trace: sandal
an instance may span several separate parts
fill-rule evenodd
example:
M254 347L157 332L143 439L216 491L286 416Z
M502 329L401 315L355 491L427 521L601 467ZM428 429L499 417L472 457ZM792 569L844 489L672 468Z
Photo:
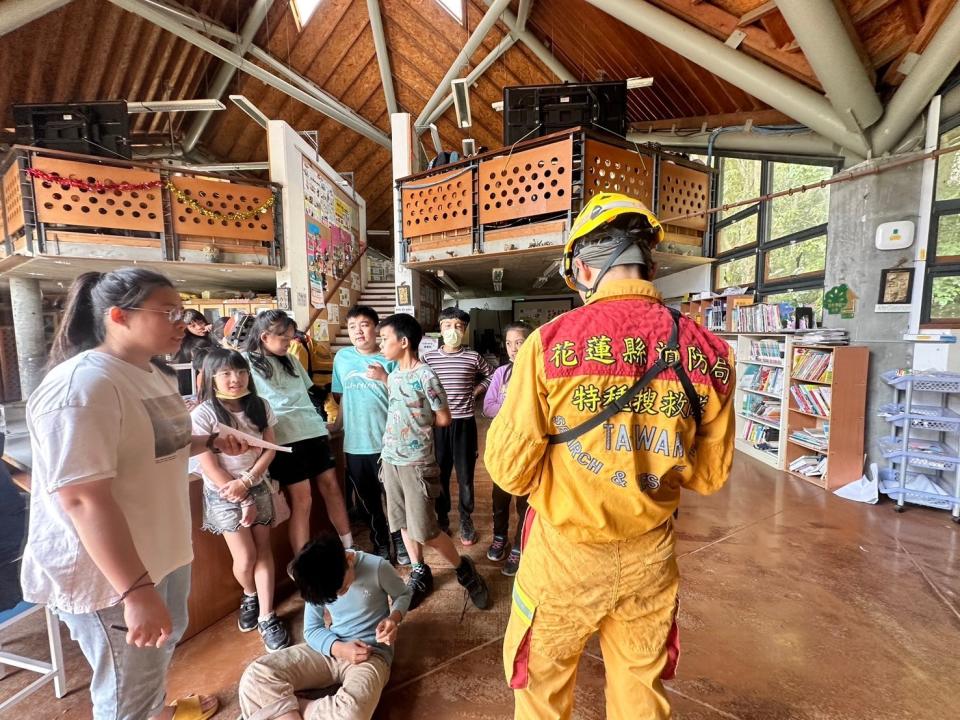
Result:
M207 720L217 713L220 708L220 703L217 697L213 696L216 701L215 705L205 712L202 708L201 699L199 695L194 694L183 698L179 699L173 703L174 713L173 720Z

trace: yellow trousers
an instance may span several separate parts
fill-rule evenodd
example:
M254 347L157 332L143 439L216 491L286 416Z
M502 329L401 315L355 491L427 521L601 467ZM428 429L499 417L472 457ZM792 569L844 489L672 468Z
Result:
M515 691L515 720L565 720L571 716L578 664L587 640L598 631L605 669L606 719L611 720L668 720L672 713L660 678L668 662L668 637L675 617L679 576L674 551L672 521L634 540L616 543L576 543L568 540L537 516L530 527L514 589L512 607L504 643L504 663L507 680Z

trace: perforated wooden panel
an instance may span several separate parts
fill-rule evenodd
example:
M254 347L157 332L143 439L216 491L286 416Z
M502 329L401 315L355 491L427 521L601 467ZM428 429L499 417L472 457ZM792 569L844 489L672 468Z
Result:
M2 183L2 190L4 197L4 206L6 230L12 237L25 225L18 163L14 162L4 175Z
M272 241L274 237L274 217L275 207L268 209L266 213L241 221L220 220L202 215L189 204L179 202L175 194L171 193L174 227L176 234L241 239L256 241ZM254 210L265 202L272 194L270 188L185 177L172 177L172 181L175 187L207 209L223 214L247 212Z
M409 238L464 228L471 228L473 223L473 168L460 168L455 170L424 178L419 178L403 185L401 191L403 210L403 237Z
M680 220L669 220L671 218L695 211L706 210L709 206L709 173L677 165L664 160L661 164L659 183L660 193L657 215L662 221L672 225L705 231L707 226L706 214Z
M652 210L655 161L654 157L593 140L587 140L584 147L583 168L584 187L583 200L584 204L593 196L600 192L613 192L622 193L639 200Z
M0 330L0 380L2 380L3 395L5 402L13 402L21 399L21 388L19 376L19 369L14 328L9 326L2 326Z
M551 144L481 162L478 173L479 218L482 224L532 216L552 212L565 211L570 208L572 157L573 142L570 137Z
M142 191L85 191L66 185L58 185L35 178L33 184L39 221L45 223L156 232L163 232L161 192L158 188ZM119 168L50 158L38 157L33 160L34 167L64 177L92 182L129 183L136 184L159 181L159 173L138 169Z

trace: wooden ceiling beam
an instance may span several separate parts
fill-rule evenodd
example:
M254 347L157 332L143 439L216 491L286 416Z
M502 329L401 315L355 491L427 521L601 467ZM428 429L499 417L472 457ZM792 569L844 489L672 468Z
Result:
M912 33L918 33L922 29L923 23L923 15L918 0L901 0L900 9L907 26Z
M790 43L794 40L794 36L781 13L765 16L760 22L761 26L765 29L776 44L781 49Z
M897 3L900 0L868 0L852 17L854 24L858 25L866 22L885 10Z
M871 84L876 88L876 75L874 71L874 66L871 58L863 43L859 33L851 16L844 0L834 0L834 5L843 25L847 35L854 49L857 54Z
M904 59L911 53L921 54L947 16L959 0L932 0L929 4L920 30L914 36L912 41L906 51L896 60L889 67L883 78L885 84L897 86L901 84L906 76L899 71Z
M796 124L795 120L777 110L769 109L765 110L749 111L660 120L648 122L630 123L630 129L641 132L676 130L699 129L705 125L709 129L724 127L739 126L751 121L756 125L775 125Z
M769 15L778 11L776 0L768 0L755 8L747 12L740 16L737 22L737 27L744 27L755 23L765 18Z

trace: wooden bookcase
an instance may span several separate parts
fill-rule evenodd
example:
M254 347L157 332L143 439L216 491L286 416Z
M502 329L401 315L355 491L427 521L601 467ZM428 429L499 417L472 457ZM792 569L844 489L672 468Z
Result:
M781 333L758 333L754 334L739 333L726 335L726 340L736 347L737 383L735 399L736 427L735 449L775 468L782 469L784 465L786 426L786 413L789 382L789 361L792 356L793 335ZM761 449L746 436L752 428L776 430L779 436L776 448ZM756 402L780 404L780 418L774 421L748 413L744 407ZM752 375L779 371L780 379L778 387L759 389L748 385ZM757 352L760 342L769 345L779 344L779 359L761 356Z
M693 299L683 300L680 304L680 311L683 315L716 332L731 332L733 328L733 321L734 309L740 306L754 304L753 294L742 295L720 296L707 299ZM715 306L722 309L724 317L722 328L719 324L711 326L707 323L708 311Z
M791 392L787 390L786 432L781 433L781 445L784 452L783 469L794 476L830 490L843 486L861 477L863 472L865 409L869 360L869 348L853 346L839 347L795 344L791 347L789 387L808 386L812 388L829 388L831 398L828 414L809 412L801 409ZM809 352L829 355L829 375L820 374L812 379L795 377L802 354ZM825 475L811 477L789 470L791 463L804 455L827 457ZM829 424L826 452L791 436L796 432L808 429L822 430L825 423Z

